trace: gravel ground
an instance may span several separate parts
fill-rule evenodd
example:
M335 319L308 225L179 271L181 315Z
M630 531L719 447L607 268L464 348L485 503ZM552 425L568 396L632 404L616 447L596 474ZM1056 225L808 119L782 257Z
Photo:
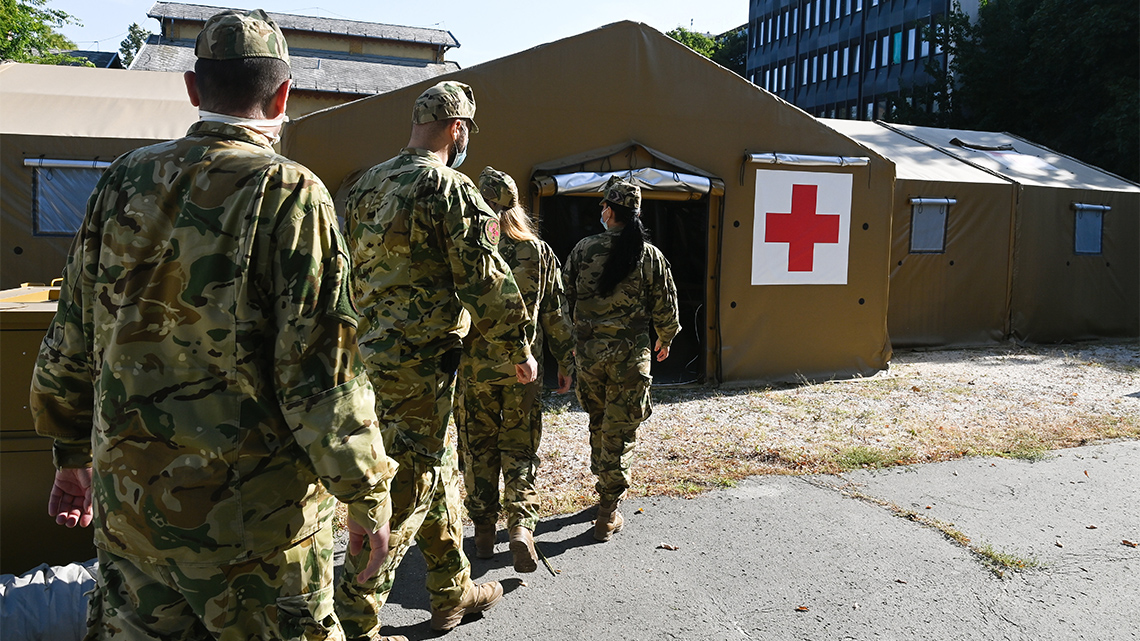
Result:
M771 473L816 473L955 459L968 455L998 455L1029 459L1051 450L1116 437L1140 438L1140 343L1133 341L1054 346L1021 346L1010 344L974 349L896 351L888 369L870 377L782 387L705 387L686 389L654 388L654 415L641 426L634 465L634 496L691 495L712 488L730 486L748 475ZM587 506L593 499L586 416L571 395L547 397L538 487L547 513L564 513Z

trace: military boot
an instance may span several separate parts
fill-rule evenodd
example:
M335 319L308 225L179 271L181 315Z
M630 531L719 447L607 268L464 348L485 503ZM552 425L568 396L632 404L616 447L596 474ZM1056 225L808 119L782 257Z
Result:
M489 559L494 557L494 547L496 535L496 522L489 523L475 523L474 542L476 550L476 557L482 559Z
M433 610L430 623L432 629L438 631L449 631L459 625L465 615L483 612L491 608L499 602L503 595L503 588L496 580L478 585L469 582L459 605L445 610Z
M511 528L509 545L513 556L513 565L516 572L525 573L534 572L537 567L537 555L534 547L533 536L530 529L522 525Z
M402 635L392 635L390 636L377 636L372 638L372 641L408 641L407 637Z
M623 528L624 520L618 508L621 499L610 502L600 502L598 508L597 516L594 528L594 539L601 542L609 541L614 533L618 532Z

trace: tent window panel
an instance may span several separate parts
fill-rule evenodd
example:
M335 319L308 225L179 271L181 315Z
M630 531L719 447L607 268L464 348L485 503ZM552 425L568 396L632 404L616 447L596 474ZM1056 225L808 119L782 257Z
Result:
M72 236L80 229L85 212L87 201L102 174L102 170L93 168L57 168L35 167L33 171L33 187L35 195L33 202L33 234L39 236Z
M1098 255L1102 253L1103 211L1078 208L1075 213L1075 241L1074 250L1076 254L1091 255Z
M914 203L912 207L910 253L945 253L945 239L949 205L944 203Z

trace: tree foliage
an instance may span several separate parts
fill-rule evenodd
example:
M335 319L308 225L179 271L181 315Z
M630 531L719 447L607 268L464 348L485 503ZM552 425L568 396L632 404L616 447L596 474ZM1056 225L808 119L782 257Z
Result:
M125 67L130 67L136 54L149 37L152 34L136 23L132 23L128 29L128 35L121 43L119 51L122 62Z
M939 28L927 31L927 39L940 39L951 60L948 70L926 69L936 81L924 89L914 87L905 92L917 108L896 105L895 121L1013 133L1133 180L1140 180L1140 43L1140 16L1134 0L1001 0L981 3L976 23L972 25L955 2L954 11ZM921 114L924 100L937 106L937 113Z
M742 27L717 36L713 36L689 30L683 27L678 27L666 33L670 37L700 54L742 76L745 70L747 50L747 30Z
M26 63L53 64L85 63L83 59L74 57L59 51L75 49L75 44L54 30L66 24L80 24L74 17L63 11L46 7L48 0L0 0L0 59Z

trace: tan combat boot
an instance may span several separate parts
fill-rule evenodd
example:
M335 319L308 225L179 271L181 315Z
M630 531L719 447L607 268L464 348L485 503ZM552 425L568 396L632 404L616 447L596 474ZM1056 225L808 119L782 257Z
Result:
M496 535L496 523L492 522L483 524L475 523L474 541L476 552L476 557L482 559L489 559L494 557L494 547Z
M511 529L509 546L513 556L513 565L516 572L525 573L534 572L537 567L537 558L531 530L524 526L519 525Z
M594 529L594 539L601 542L609 541L614 533L619 532L623 526L624 520L617 508L620 503L620 499L609 503L605 502L599 503L597 516Z
M503 588L496 580L478 585L469 583L459 605L446 610L433 610L430 623L432 629L438 631L449 631L457 626L466 615L483 612L491 608L499 602L503 595Z
M408 641L407 637L402 635L393 635L391 636L379 636L373 637L372 641Z

